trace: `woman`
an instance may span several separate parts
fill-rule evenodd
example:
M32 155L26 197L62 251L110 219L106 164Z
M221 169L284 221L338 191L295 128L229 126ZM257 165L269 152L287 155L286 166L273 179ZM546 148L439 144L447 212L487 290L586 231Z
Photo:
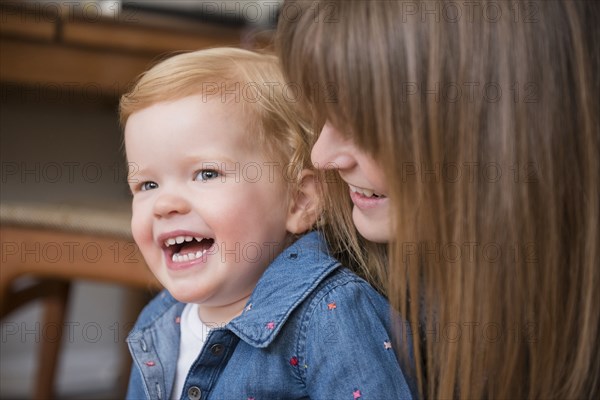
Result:
M349 187L354 205L352 216L357 230L368 240L388 243L389 270L375 269L393 304L409 319L412 338L416 378L422 398L591 398L600 396L600 266L600 126L600 72L599 6L588 1L508 2L472 2L328 1L287 1L283 7L278 28L278 48L288 79L301 87L307 105L322 130L311 157L320 168L335 168Z

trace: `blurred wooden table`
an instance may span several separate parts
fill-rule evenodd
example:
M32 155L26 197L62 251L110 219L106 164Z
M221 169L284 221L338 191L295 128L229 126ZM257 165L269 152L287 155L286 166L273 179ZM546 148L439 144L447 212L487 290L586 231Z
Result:
M266 47L270 41L270 32L257 32L241 27L228 26L134 11L99 13L97 7L85 6L90 2L47 2L3 1L0 5L0 84L3 98L28 91L41 92L48 88L63 94L72 91L95 96L113 104L137 76L162 57L174 52L221 46L233 46L249 48ZM71 282L81 279L113 283L143 292L159 291L160 286L147 268L129 234L129 215L109 210L87 209L57 209L55 205L36 204L32 208L18 202L12 206L2 204L1 232L2 260L0 271L0 318L33 298L44 298L44 324L63 325ZM44 341L41 351L34 398L51 398L60 343L55 337L52 342ZM23 277L33 278L33 284L21 285L15 284Z
M0 209L0 244L1 248L0 287L0 318L5 317L15 309L34 300L43 299L44 310L42 327L57 327L57 335L50 338L43 335L37 361L37 370L34 391L34 399L48 399L54 397L55 379L71 286L73 282L84 280L108 283L132 289L123 309L127 323L133 322L147 297L162 288L147 267L131 237L129 226L130 214L127 210L113 207L75 208L71 206L11 204L1 204ZM120 343L123 348L122 376L127 376L127 371L130 367L130 358L126 356L125 343ZM126 382L122 382L121 392L125 389Z

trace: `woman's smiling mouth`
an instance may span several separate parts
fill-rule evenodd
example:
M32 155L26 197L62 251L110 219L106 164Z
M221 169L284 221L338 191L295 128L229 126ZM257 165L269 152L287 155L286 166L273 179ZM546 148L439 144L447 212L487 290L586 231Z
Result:
M375 208L381 205L387 201L387 197L385 195L377 193L370 189L361 188L353 185L348 184L350 191L350 196L355 206L362 210L365 210Z
M378 198L387 197L383 195L375 193L373 190L362 188L348 184L351 192L359 194L365 197L369 198L373 197Z

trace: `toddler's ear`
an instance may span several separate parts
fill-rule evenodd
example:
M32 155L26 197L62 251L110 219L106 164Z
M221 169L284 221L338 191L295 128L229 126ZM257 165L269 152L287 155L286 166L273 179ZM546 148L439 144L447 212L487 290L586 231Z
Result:
M315 223L321 211L321 204L318 186L318 179L315 173L307 168L301 171L300 184L295 188L291 194L286 226L287 231L293 234L300 234L309 230Z

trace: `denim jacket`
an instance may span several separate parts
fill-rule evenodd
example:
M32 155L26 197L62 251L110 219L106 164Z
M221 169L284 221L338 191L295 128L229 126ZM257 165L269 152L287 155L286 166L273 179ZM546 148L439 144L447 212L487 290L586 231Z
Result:
M302 237L278 256L261 277L242 314L221 328L211 329L203 348L187 375L181 398L192 400L219 399L261 400L284 399L405 399L413 397L391 345L391 315L388 302L365 281L343 267L327 253L324 243L317 233L313 232ZM127 395L128 399L169 399L173 387L179 347L179 317L185 305L163 290L142 312L127 340L134 361Z

